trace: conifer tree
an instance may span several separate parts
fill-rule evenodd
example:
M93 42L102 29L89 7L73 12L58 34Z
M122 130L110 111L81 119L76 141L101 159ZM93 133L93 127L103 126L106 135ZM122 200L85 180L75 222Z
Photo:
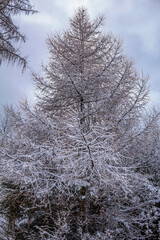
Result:
M121 42L110 33L106 34L102 33L101 27L104 17L99 17L91 21L85 8L80 8L70 20L70 29L60 34L48 37L48 43L50 54L49 64L43 67L45 73L44 77L34 74L34 79L37 89L37 101L34 107L30 107L26 101L20 104L20 110L14 110L12 106L6 108L6 116L1 128L1 140L0 145L2 194L1 199L1 214L5 223L1 231L3 240L10 238L19 240L26 239L45 240L54 239L75 240L142 239L158 239L158 223L159 217L158 208L159 204L158 187L146 172L145 165L146 161L155 169L154 163L159 161L157 154L159 139L159 128L158 121L159 113L155 111L145 114L148 97L147 78L140 77L136 71L133 62L126 58L122 50Z
M27 62L25 57L22 57L20 52L18 48L16 48L15 43L21 42L25 42L25 35L22 34L19 30L18 26L16 26L13 20L13 16L21 13L28 14L32 14L36 12L31 5L29 0L0 0L0 64L5 61L13 63L17 63L18 65L22 66L23 70L26 66Z

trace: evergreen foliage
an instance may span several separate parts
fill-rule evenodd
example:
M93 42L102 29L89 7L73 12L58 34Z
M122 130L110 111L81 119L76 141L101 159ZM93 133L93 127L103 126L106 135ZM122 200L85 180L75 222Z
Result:
M27 62L25 57L22 57L18 48L16 48L15 43L21 42L25 42L25 35L21 34L19 30L18 26L16 26L13 20L13 16L22 13L28 14L32 14L36 12L30 4L30 0L0 0L0 64L5 61L13 63L16 63L22 67L23 69L26 68Z

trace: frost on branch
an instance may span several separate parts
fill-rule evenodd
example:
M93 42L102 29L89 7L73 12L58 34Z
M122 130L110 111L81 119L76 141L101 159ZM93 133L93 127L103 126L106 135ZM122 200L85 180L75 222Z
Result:
M146 107L148 99L147 77L139 76L135 69L134 64L123 54L121 42L110 33L106 34L102 33L101 28L103 16L91 21L85 9L81 8L76 11L74 17L70 19L70 29L61 34L49 37L48 42L50 54L49 64L43 67L44 71L44 77L34 74L34 79L37 89L37 103L31 108L26 101L21 102L19 109L15 110L11 107L5 107L5 117L1 125L0 151L1 163L1 214L9 227L4 231L7 237L20 239L65 239L69 240L104 239L158 239L159 200L158 189L159 180L157 168L159 161L159 126L158 122L159 114L155 109L147 114Z
M29 14L33 14L37 11L33 10L33 6L31 5L29 0L0 0L0 64L6 61L6 62L13 63L17 63L17 65L21 66L23 70L27 67L27 62L26 57L21 56L19 49L16 45L16 43L24 42L26 41L26 37L20 31L18 26L14 23L13 18L16 15L23 13L29 15Z

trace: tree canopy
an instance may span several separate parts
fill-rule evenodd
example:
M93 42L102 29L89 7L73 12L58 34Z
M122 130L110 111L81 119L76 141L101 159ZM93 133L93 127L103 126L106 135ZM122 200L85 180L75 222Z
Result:
M1 0L0 3L0 64L5 61L13 63L16 63L24 68L25 68L27 63L26 58L21 56L21 54L19 50L15 45L15 43L21 42L25 42L26 39L24 34L23 34L19 31L19 27L15 24L13 20L13 16L21 13L28 14L32 14L36 12L31 5L29 0Z
M91 21L85 8L79 8L70 20L70 28L62 33L49 37L47 41L50 53L49 65L43 67L44 74L34 74L34 80L36 87L37 103L32 107L24 100L16 111L13 107L6 107L4 120L1 125L0 149L1 183L1 214L4 224L0 229L3 240L12 239L20 240L24 239L47 240L59 239L70 240L98 240L119 239L124 240L131 239L135 240L142 239L158 240L159 235L158 222L160 217L159 210L159 185L160 181L158 168L159 164L159 113L155 110L147 111L148 94L147 77L139 76L132 61L125 56L122 46L121 41L109 33L103 33L101 29L104 17L99 17Z

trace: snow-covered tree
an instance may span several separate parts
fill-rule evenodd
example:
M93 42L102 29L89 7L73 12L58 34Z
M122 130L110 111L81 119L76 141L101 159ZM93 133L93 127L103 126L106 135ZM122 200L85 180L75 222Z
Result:
M0 0L0 64L4 61L15 63L15 62L24 68L26 67L26 58L21 56L19 49L15 47L15 42L25 42L25 36L21 33L20 33L19 29L15 24L13 20L13 16L22 13L28 14L32 14L36 12L31 5L29 0Z
M50 54L49 65L43 67L45 73L44 77L34 74L34 79L37 89L37 103L31 108L26 101L21 103L19 110L15 110L11 107L6 107L4 120L1 126L0 153L1 177L1 213L3 221L7 227L0 230L3 235L3 239L51 239L83 240L102 239L158 239L158 221L159 217L158 208L159 201L158 188L152 178L154 170L149 173L146 168L146 164L154 169L159 160L158 156L159 140L158 112L146 113L146 106L148 99L147 78L139 76L134 67L133 62L126 58L122 50L121 42L111 34L102 33L101 27L104 17L99 17L92 22L88 15L86 9L80 8L70 20L70 29L61 34L49 37L48 42Z

